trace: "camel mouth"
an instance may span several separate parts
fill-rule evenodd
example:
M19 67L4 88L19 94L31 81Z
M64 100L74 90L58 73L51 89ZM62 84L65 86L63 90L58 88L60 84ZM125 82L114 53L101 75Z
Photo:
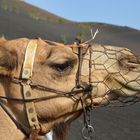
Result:
M115 78L115 79L120 86L121 84L121 86L117 91L116 89L116 94L117 92L119 96L125 96L123 97L130 96L135 96L140 93L140 83L136 80L131 80L127 82L121 81L122 80L117 80L117 78Z

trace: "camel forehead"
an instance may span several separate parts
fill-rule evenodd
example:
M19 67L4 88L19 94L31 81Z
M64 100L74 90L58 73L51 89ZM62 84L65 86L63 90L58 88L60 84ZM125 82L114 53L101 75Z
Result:
M68 60L69 59L74 60L72 59L77 59L77 56L73 53L71 48L66 47L62 47L56 46L54 47L52 47L51 52L51 54L49 59L53 60L51 61L56 61L57 59L61 60L59 59L63 60L67 59Z
M68 56L71 52L71 55L73 53L71 48L66 47L64 46L65 47L59 46L53 46L52 49L53 52L56 53L63 55L67 54Z

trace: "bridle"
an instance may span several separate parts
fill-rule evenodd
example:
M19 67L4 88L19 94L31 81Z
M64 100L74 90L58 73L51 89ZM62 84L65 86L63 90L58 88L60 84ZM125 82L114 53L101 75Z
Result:
M2 96L0 96L0 104L1 106L4 110L10 117L13 120L17 127L18 128L19 128L27 137L28 135L30 140L36 139L41 130L40 126L35 109L34 103L55 98L62 97L66 97L70 98L75 101L81 101L82 106L83 104L83 100L82 98L78 99L75 96L78 94L82 93L89 94L89 97L93 87L92 86L90 83L90 77L89 79L89 83L85 85L86 86L81 85L81 81L80 76L81 76L82 58L83 60L82 47L84 47L80 44L77 44L78 48L78 60L79 60L77 73L76 76L76 84L74 88L69 92L65 92L49 88L45 86L35 83L31 80L33 68L34 61L37 44L36 40L30 40L26 48L25 56L23 65L22 70L21 78L18 78L14 77L11 79L13 83L18 84L22 86L22 94L23 98L17 98ZM2 99L4 99L15 102L20 102L24 103L28 121L30 128L26 128L15 119L13 115L12 115L4 104L3 105ZM32 91L33 88L49 92L56 93L56 95L49 96L36 98L33 98ZM89 128L91 132L91 125L87 122L85 127ZM91 69L90 67L91 65L89 61L89 76L90 74ZM86 110L85 112L85 108L83 105L84 114L85 116ZM87 139L87 138L88 137L84 138ZM92 103L92 98L91 101Z

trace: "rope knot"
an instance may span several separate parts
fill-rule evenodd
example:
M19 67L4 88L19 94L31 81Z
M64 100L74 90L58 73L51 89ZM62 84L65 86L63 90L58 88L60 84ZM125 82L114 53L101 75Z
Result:
M85 86L84 89L84 93L90 93L93 89L93 85L91 84L89 84Z

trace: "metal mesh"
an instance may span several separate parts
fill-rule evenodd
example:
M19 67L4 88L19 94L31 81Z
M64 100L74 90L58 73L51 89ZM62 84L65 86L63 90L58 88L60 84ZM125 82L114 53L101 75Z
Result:
M91 56L89 50L82 51L84 52L84 56L82 66L81 79L84 81L88 81L89 77L89 62L90 56L91 58L91 65L92 63L91 72L91 77L90 77L92 85L94 86L93 91L93 98L94 106L102 105L106 105L110 104L114 106L122 106L129 105L135 103L139 101L140 85L140 57L136 56L133 52L128 49L124 48L120 48L112 46L105 46L101 45L93 44L91 48Z

